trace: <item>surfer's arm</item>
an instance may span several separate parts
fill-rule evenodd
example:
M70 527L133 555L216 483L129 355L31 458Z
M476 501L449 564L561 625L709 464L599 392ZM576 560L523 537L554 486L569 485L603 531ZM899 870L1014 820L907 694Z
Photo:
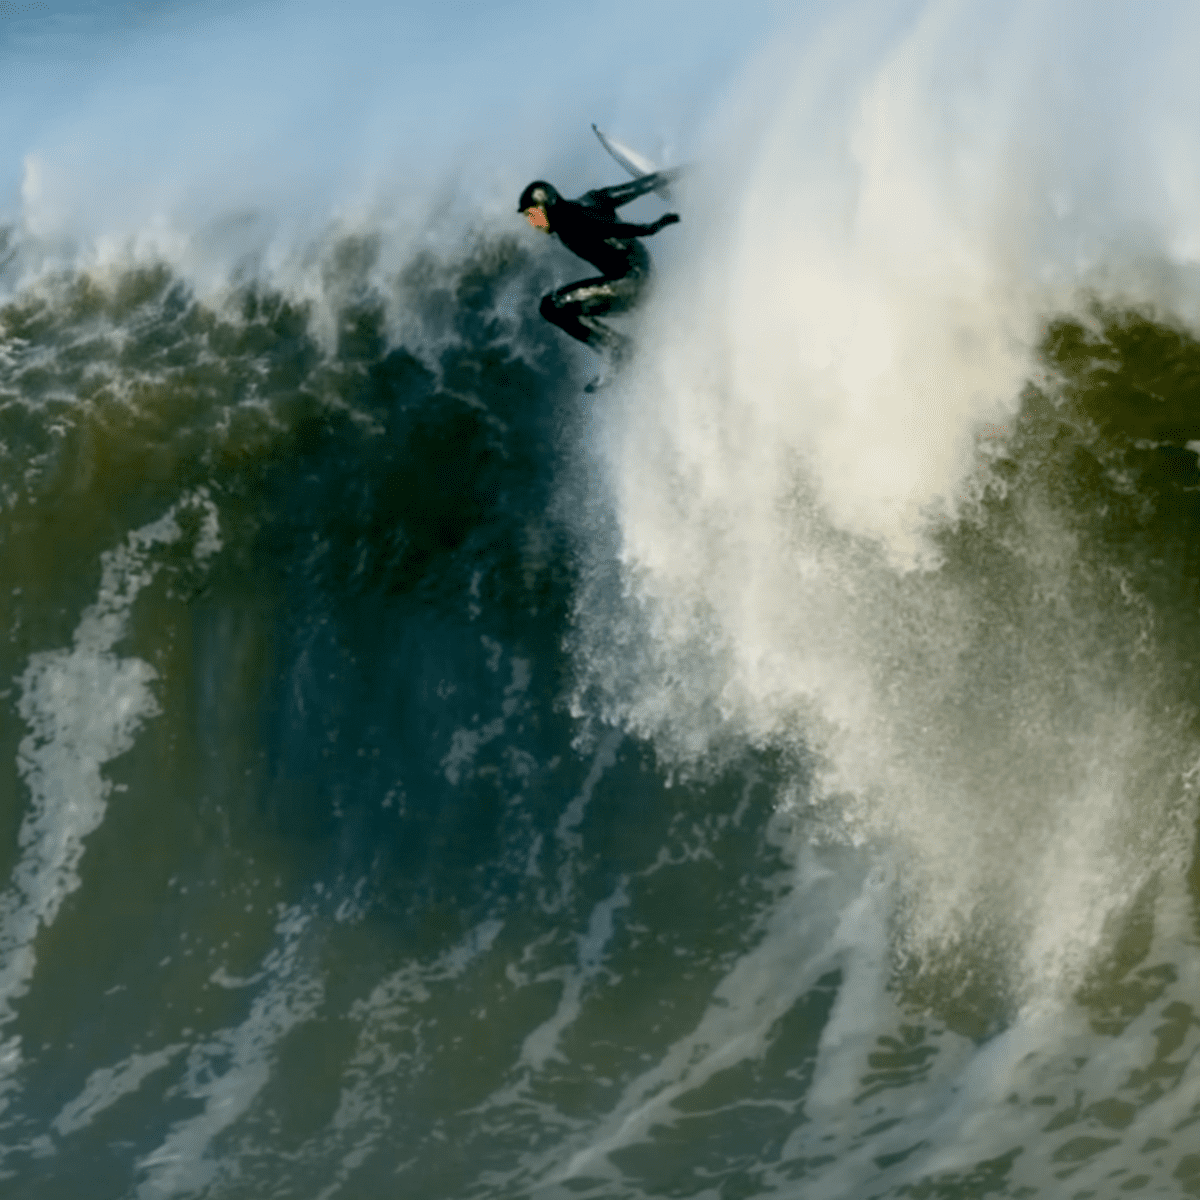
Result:
M680 221L678 214L668 212L650 224L639 224L619 222L596 221L594 228L603 238L630 238L651 236L666 226Z
M684 167L676 167L641 176L629 182L595 190L591 195L597 197L601 203L606 203L615 208L630 202L638 197L672 182L683 174Z
M628 238L650 236L656 233L667 225L677 223L680 219L678 214L670 213L649 224L616 223L604 226L604 236L609 237Z

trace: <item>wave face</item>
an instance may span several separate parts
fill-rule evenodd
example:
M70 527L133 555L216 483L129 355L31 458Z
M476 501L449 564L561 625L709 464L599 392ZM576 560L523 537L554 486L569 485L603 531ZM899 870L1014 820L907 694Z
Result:
M18 214L0 237L0 1191L15 1197L471 1197L936 1198L1200 1194L1199 1115L1200 363L1197 158L1184 137L1200 88L1179 59L1196 22L1186 5L1139 12L899 3L861 7L778 37L714 105L676 242L652 243L660 268L629 371L595 398L581 393L591 363L537 316L538 298L576 267L515 223L504 173L487 199L387 173L339 209L318 186L294 205L170 199L208 169L200 153L159 193L89 202L96 176L59 129L30 146Z

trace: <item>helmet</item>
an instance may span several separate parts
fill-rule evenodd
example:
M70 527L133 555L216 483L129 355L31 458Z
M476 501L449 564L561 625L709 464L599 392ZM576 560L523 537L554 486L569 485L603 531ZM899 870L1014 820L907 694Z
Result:
M548 208L554 205L560 197L553 185L539 179L529 184L522 193L519 201L518 212L524 212L530 207L539 205Z

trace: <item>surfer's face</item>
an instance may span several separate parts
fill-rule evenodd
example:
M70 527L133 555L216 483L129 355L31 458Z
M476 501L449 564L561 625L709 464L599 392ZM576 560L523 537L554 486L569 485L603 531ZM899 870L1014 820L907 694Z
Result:
M546 234L550 233L549 220L544 208L540 206L535 205L526 209L524 213L529 223L533 228L543 230Z

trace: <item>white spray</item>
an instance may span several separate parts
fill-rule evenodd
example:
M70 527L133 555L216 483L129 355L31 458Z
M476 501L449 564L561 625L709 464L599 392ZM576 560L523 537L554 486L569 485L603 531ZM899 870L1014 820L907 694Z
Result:
M1200 190L1185 188L1200 158L1177 137L1181 114L1200 108L1195 72L1160 70L1195 33L1198 16L1185 4L1098 12L1094 7L939 3L862 7L814 44L776 47L713 138L710 167L692 188L687 259L660 287L640 371L600 426L600 447L619 530L620 585L605 582L602 562L580 600L581 702L651 738L670 761L694 761L737 745L808 745L818 756L816 795L834 801L847 834L894 848L910 949L936 953L986 928L1030 1001L1076 979L1108 918L1159 872L1186 861L1193 797L1184 776L1195 756L1181 713L1161 705L1153 656L1130 663L1153 618L1111 569L1083 559L1071 532L1033 495L1016 508L997 548L1004 571L965 580L945 570L932 531L970 517L980 429L1011 426L1046 317L1070 310L1085 289L1119 301L1193 313L1200 270ZM1121 44L1121 67L1104 50Z

